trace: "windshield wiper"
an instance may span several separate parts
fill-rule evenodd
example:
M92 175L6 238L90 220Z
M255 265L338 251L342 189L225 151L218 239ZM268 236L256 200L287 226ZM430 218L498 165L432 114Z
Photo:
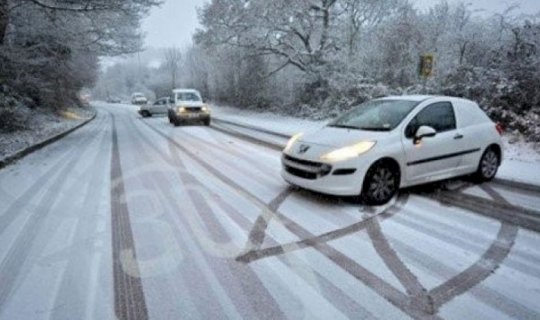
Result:
M361 128L355 126L343 125L335 124L332 124L328 125L328 127L341 128L347 129L360 130Z
M371 131L379 131L384 132L391 131L391 128L379 127L361 127L360 130Z

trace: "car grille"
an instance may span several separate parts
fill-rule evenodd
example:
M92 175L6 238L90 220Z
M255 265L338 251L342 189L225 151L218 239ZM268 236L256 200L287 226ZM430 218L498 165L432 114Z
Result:
M201 112L202 110L202 108L200 107L187 107L185 108L187 112Z
M331 172L332 168L331 166L323 163L316 162L295 158L287 155L283 155L282 161L285 171L292 175L305 179L312 180L328 175Z

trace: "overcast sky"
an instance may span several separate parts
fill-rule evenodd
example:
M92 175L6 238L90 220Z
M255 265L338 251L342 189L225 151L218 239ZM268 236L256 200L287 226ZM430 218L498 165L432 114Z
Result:
M199 25L196 10L196 8L211 0L165 0L165 2L161 7L153 9L149 17L143 23L143 29L146 33L146 46L153 47L172 47L170 46L184 47L189 45L193 34ZM511 4L519 4L522 12L531 14L540 12L540 0L470 0L465 2L471 3L474 9L484 9L489 12L501 12ZM419 8L426 9L440 0L412 0L417 4ZM449 0L449 2L457 2L461 0Z

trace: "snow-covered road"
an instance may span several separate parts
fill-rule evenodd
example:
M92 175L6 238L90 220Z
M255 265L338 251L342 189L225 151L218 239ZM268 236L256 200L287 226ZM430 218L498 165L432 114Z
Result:
M387 207L365 207L352 201L291 189L280 177L280 152L267 146L208 127L190 126L175 128L164 118L141 119L131 106L101 104L96 120L69 136L0 171L0 319L404 319L408 318L481 319L540 319L540 239L534 214L540 215L540 194L493 183L477 186L457 182L405 191ZM507 217L513 209L518 218ZM523 214L531 221L517 219Z

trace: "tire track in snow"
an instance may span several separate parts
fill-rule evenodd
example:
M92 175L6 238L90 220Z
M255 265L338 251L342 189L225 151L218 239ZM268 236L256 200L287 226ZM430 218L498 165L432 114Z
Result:
M4 231L18 217L20 216L20 209L32 201L46 183L52 179L59 171L62 172L74 155L81 152L77 148L73 148L64 153L56 163L47 170L38 178L28 188L21 196L17 197L7 209L0 216L0 236ZM86 130L96 127L100 127L103 123L104 118L99 121L95 121L88 126ZM86 145L91 138L88 134L80 144L81 145ZM65 139L72 139L82 132L78 132L77 131L74 135L66 137ZM2 190L1 190L2 195L8 193ZM55 143L60 143L60 141Z
M231 244L231 238L219 221L210 217L213 212L211 208L202 196L196 192L197 188L205 189L204 185L191 174L187 170L178 154L178 150L169 144L169 155L159 149L139 131L142 142L157 153L179 176L185 186L194 186L195 190L190 188L186 190L200 219L210 234L208 235L203 231L193 217L188 214L181 214L182 210L175 200L177 196L172 193L173 187L168 181L166 177L161 177L159 172L146 180L148 186L158 190L163 194L166 201L180 219L187 220L186 224L194 239L199 240L199 245L203 242L215 243L217 246ZM208 251L203 258L212 266L212 270L215 274L219 274L218 280L244 318L285 318L280 307L255 273L247 266L235 263L234 260L214 257ZM141 156L151 162L151 157L141 148ZM230 207L226 211L236 210ZM246 309L246 303L250 306ZM200 246L203 250L205 245Z
M128 206L125 200L126 196L119 150L118 136L115 117L112 113L113 126L112 131L111 181L111 221L112 251L115 313L119 319L136 320L148 319L148 313L141 279L134 274L139 274L135 247ZM128 274L127 270L128 268L132 270Z
M56 176L48 187L40 202L36 205L26 210L31 211L20 231L7 253L0 263L0 277L1 281L0 290L0 315L3 308L11 296L17 285L26 274L22 273L25 269L25 265L32 251L38 251L46 245L46 242L37 242L35 241L48 217L52 214L52 209L56 201L61 195L59 191L64 186L66 181L65 177L73 170L80 156L84 156L91 146L88 142L95 138L90 135L86 135L83 141L84 143L80 144L62 160L54 166L51 170L55 168L60 171L49 171L44 175L50 178ZM9 215L9 220L3 222L12 223L11 216L14 220L20 211L14 211L14 215ZM36 194L42 185L34 184L29 190L37 187ZM83 128L78 134L86 132L90 128ZM15 210L15 207L10 207L9 210ZM28 199L23 199L26 203L28 203ZM18 200L13 205L13 206L20 201ZM34 199L30 195L29 199Z
M480 258L472 265L468 268L439 286L429 291L429 295L432 299L435 310L439 308L456 297L468 291L482 282L494 273L508 256L513 247L519 231L519 226L515 224L511 224L503 221L495 240ZM505 199L494 190L487 186L482 186L494 200L502 202L504 204L509 204ZM460 202L456 206L461 207Z
M497 236L497 239L482 256L477 263L467 269L454 278L449 280L430 292L429 303L433 305L433 310L429 313L435 313L438 308L455 297L467 291L488 277L490 273L494 272L502 262L508 255L511 250L519 228L513 224L535 230L537 229L536 218L532 223L528 217L510 217L504 216L501 228ZM489 187L483 185L483 189L496 201L489 201L490 205L497 204L501 207L507 207L522 208L513 206ZM488 215L501 220L501 217L493 216L493 212L489 212L475 204L473 210L470 206L464 206L462 204L457 207L463 207L474 212ZM280 253L279 248L274 248L276 254ZM512 225L508 225L505 221L511 220ZM248 137L253 141L254 137ZM267 142L267 146L271 146ZM482 203L486 201L479 201Z
M404 294L342 253L332 247L325 242L314 243L312 247L324 255L344 270L360 281L374 290L381 296L395 306L415 319L427 319L425 318L437 319L438 317L414 306L412 300L408 295ZM194 153L169 137L160 130L155 128L144 121L143 123L166 139L176 148L180 150L212 174L239 192L254 203L271 212L269 206L263 202L256 196L224 175ZM284 226L301 239L312 239L318 237L301 226L280 213L274 212L275 216L279 217Z
M108 165L111 139L111 135L109 131L112 127L111 113L107 111L109 123L98 146L99 150L88 168L75 179L86 178L85 196L81 206L86 211L80 211L85 215L78 217L73 236L70 240L71 245L62 252L54 254L57 260L63 261L67 260L56 295L55 302L51 305L59 306L66 302L66 295L69 302L67 307L53 309L50 316L51 319L72 319L91 315L85 314L89 307L95 307L90 301L95 292L93 292L91 281L96 279L91 277L93 264L93 259L97 260L96 256L100 256L102 252L94 252L90 257L89 252L104 234L97 232L99 221L96 217L100 202L96 200L96 192L107 177L105 171L103 175L96 174ZM88 249L81 250L79 245L82 241ZM88 269L80 270L81 265ZM46 261L52 261L48 257ZM74 282L79 284L74 286Z

